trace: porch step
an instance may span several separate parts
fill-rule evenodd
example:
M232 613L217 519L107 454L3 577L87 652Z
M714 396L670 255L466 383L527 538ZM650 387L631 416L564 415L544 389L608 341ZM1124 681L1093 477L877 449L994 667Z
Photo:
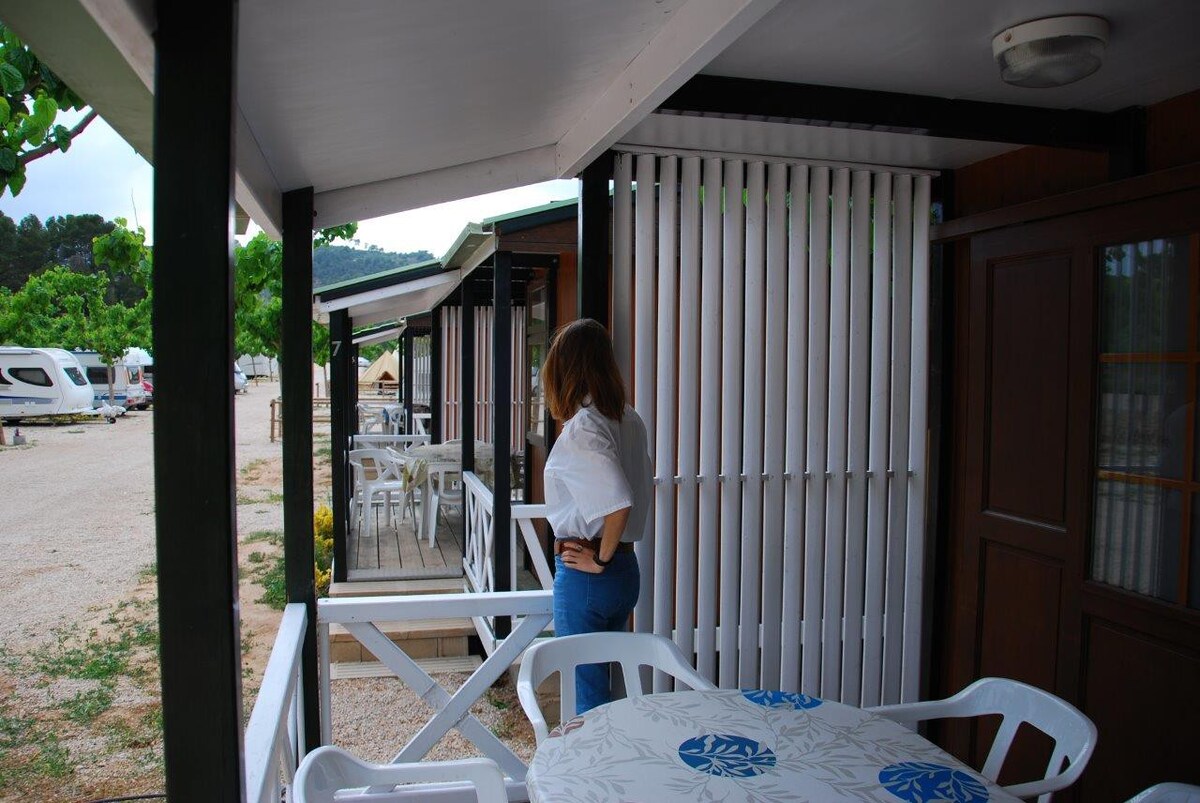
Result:
M464 657L469 655L468 637L476 633L473 623L468 617L455 619L411 620L375 623L381 632L400 647L413 659ZM364 647L341 625L332 623L329 627L330 651L330 662L335 663L360 662L376 662L376 656Z
M465 589L461 577L457 579L451 578L439 578L396 580L336 582L330 585L330 597L335 598L349 597L460 593Z
M448 673L473 673L483 662L478 656L463 656L423 659L417 660L416 664L429 674ZM332 680L360 678L385 677L393 675L392 671L378 661L364 661L360 662L341 662L331 664L330 675Z

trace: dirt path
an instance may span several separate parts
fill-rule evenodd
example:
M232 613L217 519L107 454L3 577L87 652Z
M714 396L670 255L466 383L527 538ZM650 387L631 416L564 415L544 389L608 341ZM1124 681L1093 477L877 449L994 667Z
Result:
M153 473L153 411L132 412L113 425L100 422L21 426L28 445L0 447L0 549L6 558L6 580L0 592L0 799L74 800L162 790L161 731L158 678ZM278 538L282 530L280 444L268 441L270 399L279 394L278 383L251 384L246 394L235 397L244 698L250 710L281 614L262 602L262 577L282 552Z

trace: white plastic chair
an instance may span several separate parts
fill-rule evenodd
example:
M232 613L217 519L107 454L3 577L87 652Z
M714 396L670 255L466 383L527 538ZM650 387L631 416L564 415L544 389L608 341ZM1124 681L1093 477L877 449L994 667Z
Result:
M362 434L371 434L377 432L382 433L385 429L385 416L382 408L370 406L360 402L356 405L359 418L359 429Z
M1127 801L1127 803L1200 803L1200 786L1178 783L1159 783L1139 793Z
M634 697L644 695L639 667L648 666L671 675L697 691L717 688L691 666L674 642L662 636L650 633L599 632L557 637L529 646L521 661L517 686L519 700L534 729L536 740L539 745L549 736L549 727L537 702L536 689L547 677L556 672L560 673L560 711L573 712L576 707L575 668L580 665L612 662L620 664L627 696Z
M416 495L423 485L413 480L417 470L417 465L421 462L420 458L416 458L404 451L398 450L392 447L385 447L395 469L395 475L402 483L404 496L401 506L401 521L406 510L412 513L414 526L419 532L419 526L416 507ZM408 479L400 472L407 468Z
M1028 722L1055 740L1055 747L1044 778L1004 787L1006 792L1020 798L1038 797L1039 803L1049 803L1053 792L1066 788L1077 780L1089 761L1097 740L1097 729L1090 719L1069 703L1041 689L1013 680L1001 678L982 678L949 699L881 706L866 710L904 724L933 719L973 717L1000 714L1003 719L980 774L995 783L1019 726Z
M391 521L391 493L404 492L404 484L395 473L392 458L385 449L356 449L349 452L348 458L354 472L354 490L357 506L357 531L361 533L369 512L373 507L376 495L383 494L385 508L385 521L390 527Z
M504 774L493 760L477 758L450 761L391 764L369 764L336 746L323 746L309 753L300 764L293 785L292 803L334 803L336 792L367 787L469 781L474 785L479 803L508 803Z

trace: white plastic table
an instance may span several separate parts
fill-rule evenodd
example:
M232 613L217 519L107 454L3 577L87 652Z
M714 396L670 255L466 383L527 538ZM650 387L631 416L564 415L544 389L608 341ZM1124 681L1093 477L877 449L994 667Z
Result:
M417 538L428 537L431 547L435 539L438 507L446 489L440 486L448 474L461 474L461 441L453 440L438 444L427 444L414 446L405 453L405 457L413 461L409 465L409 481L422 486L422 509L417 532ZM475 441L475 473L485 477L494 473L493 451L491 444Z
M931 743L897 723L864 710L795 693L724 689L647 695L616 701L564 722L538 747L526 779L531 802L602 800L667 802L718 801L880 801L886 803L1018 803L1016 799Z

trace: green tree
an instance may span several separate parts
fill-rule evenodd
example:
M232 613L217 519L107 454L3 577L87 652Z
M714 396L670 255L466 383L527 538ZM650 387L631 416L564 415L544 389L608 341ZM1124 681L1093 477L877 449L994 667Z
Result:
M272 240L264 233L260 233L245 244L235 246L235 347L238 354L261 354L277 358L282 350L281 324L282 316L282 243ZM313 247L319 249L336 240L353 238L358 224L354 223L314 232ZM314 321L313 328L313 361L324 365L328 360L329 339L327 329Z
M93 240L95 272L81 273L59 264L32 276L15 292L0 288L0 342L31 346L94 350L108 363L119 359L129 347L135 345L151 348L151 255L142 229L128 230L123 219L116 219L113 230ZM125 281L143 296L130 304L112 299L111 286L114 281ZM112 396L112 374L109 370L110 400Z
M93 254L93 240L111 232L116 228L117 223L105 220L102 216L95 214L69 215L53 216L45 221L46 244L49 260L52 264L64 265L80 272L91 272L95 266Z
M32 53L10 29L0 23L0 195L5 188L14 196L19 194L26 182L26 167L30 162L57 151L66 152L74 137L83 131L98 115L91 108L71 129L56 123L60 111L86 109L84 101Z

